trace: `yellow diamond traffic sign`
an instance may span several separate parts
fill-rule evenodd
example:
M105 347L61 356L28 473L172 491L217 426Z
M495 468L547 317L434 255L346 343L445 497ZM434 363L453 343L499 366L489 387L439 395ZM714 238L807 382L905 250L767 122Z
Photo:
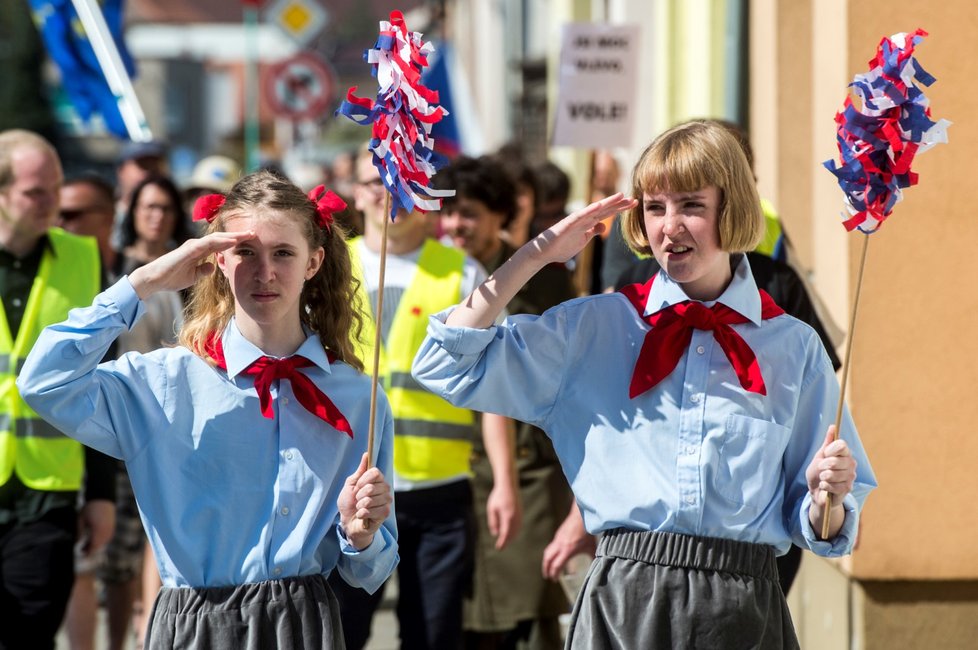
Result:
M296 32L302 31L310 22L312 17L310 11L299 3L292 1L282 14L281 19L282 23L291 31Z
M296 41L300 46L304 46L325 27L329 19L328 13L318 0L277 0L266 9L265 17L270 22L277 24L282 30Z

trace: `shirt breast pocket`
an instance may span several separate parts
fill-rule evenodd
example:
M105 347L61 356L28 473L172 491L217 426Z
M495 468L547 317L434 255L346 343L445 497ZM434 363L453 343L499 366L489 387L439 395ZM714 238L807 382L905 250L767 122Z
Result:
M781 481L783 455L790 437L790 429L773 422L731 413L726 419L723 439L719 451L719 463L715 473L715 487L718 494L732 503L759 512L764 510L775 497Z

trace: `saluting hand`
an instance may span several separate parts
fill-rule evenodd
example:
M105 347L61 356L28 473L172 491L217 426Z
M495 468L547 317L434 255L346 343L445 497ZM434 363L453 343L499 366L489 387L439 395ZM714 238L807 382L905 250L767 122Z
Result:
M203 261L212 254L229 249L241 242L255 237L254 231L242 231L240 232L215 232L201 238L188 240L176 249L138 268L129 275L129 280L139 297L143 299L156 292L166 290L178 291L190 286L198 279L214 272L215 263Z
M638 204L634 199L626 197L621 193L617 193L593 203L569 215L527 243L524 247L534 251L544 264L555 262L562 263L568 261L584 248L592 238L603 233L606 227L601 221L620 212L634 208Z
M525 283L548 264L565 262L581 251L592 238L602 233L605 227L601 220L619 212L634 208L638 203L634 200L617 193L571 214L527 243L449 314L446 323L450 326L488 328Z
M337 502L341 525L350 543L359 550L369 546L378 527L390 515L393 498L390 486L386 483L383 473L376 467L368 468L367 454L364 453L357 471L346 480Z

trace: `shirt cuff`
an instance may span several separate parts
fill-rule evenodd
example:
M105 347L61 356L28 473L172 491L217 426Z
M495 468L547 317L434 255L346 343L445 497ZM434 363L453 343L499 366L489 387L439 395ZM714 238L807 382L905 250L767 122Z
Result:
M367 562L378 556L384 547L383 539L378 543L378 536L384 537L381 535L382 526L375 532L374 537L369 545L363 549L358 549L350 543L341 525L337 524L336 529L339 544L340 552L345 555L362 562Z
M488 346L495 336L497 326L493 325L487 328L476 328L453 326L446 325L445 321L455 308L454 306L430 316L427 332L430 337L444 349L450 353L464 355L479 353Z
M129 330L145 311L145 305L136 292L126 275L106 290L103 294L104 299L115 306Z
M809 509L813 506L811 495L807 494L804 498L800 509L801 531L804 538L812 552L824 557L840 557L851 553L857 535L859 514L857 501L852 494L847 494L844 498L842 503L845 513L843 524L839 532L830 540L819 540L816 535L809 520Z

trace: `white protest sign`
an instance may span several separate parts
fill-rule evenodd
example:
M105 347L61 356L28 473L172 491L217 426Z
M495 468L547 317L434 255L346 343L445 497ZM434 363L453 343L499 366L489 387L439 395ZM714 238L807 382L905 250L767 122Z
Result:
M558 84L558 96L552 141L552 145L588 148L606 148L631 145L636 103L637 58L639 50L639 26L580 23L568 23L563 27Z

